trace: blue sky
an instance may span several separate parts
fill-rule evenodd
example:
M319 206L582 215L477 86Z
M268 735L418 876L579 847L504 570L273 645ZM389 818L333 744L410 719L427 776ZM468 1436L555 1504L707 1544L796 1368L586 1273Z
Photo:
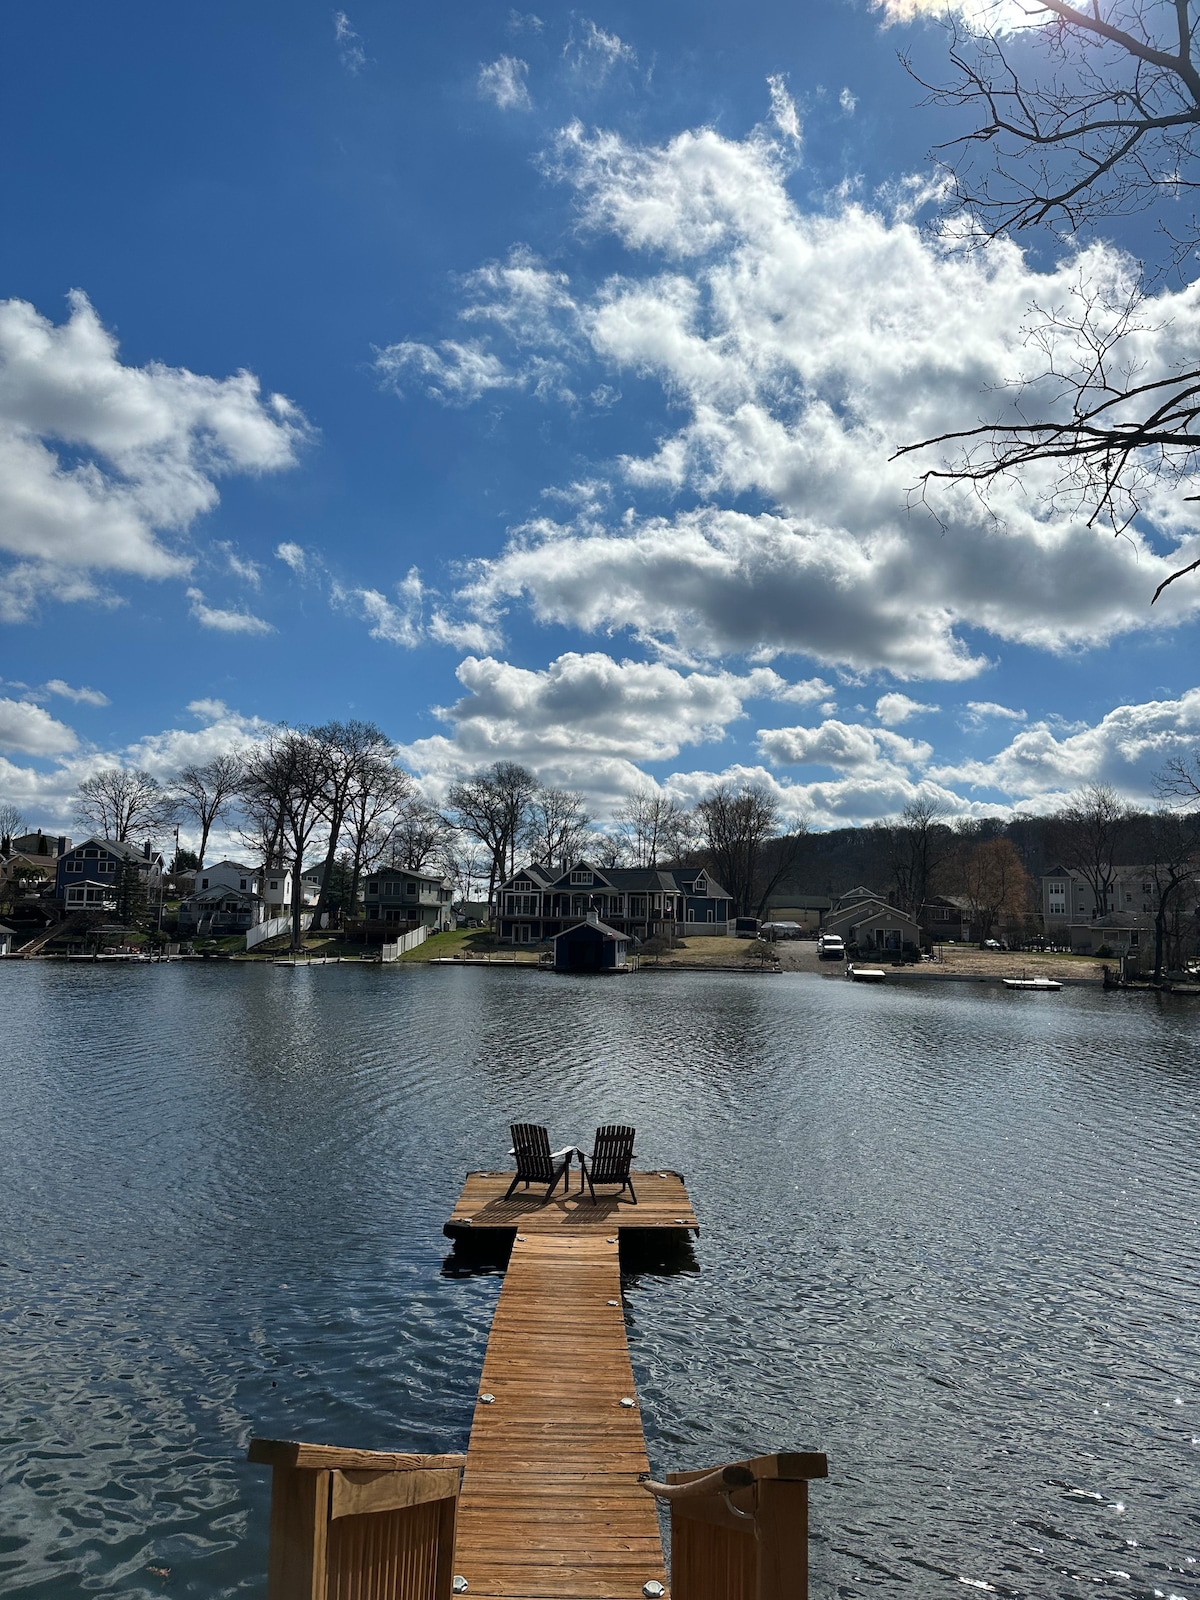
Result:
M977 418L1000 382L1029 370L1021 320L1078 281L1119 283L1140 235L1081 243L1077 259L1044 240L968 261L933 241L928 147L953 131L897 64L901 49L936 76L946 41L920 5L679 4L591 7L249 4L28 8L7 18L0 113L8 158L0 178L0 792L36 823L67 825L78 778L113 759L170 770L256 736L268 722L368 716L390 733L435 799L451 778L506 755L585 792L601 818L642 775L691 800L721 775L769 784L788 813L822 827L892 814L921 792L958 814L1048 808L1076 784L1098 778L1145 799L1156 767L1200 733L1195 647L1200 584L1180 583L1151 611L1153 587L1197 538L1180 490L1159 495L1129 541L1106 540L1017 487L988 514L948 492L934 517L904 502L913 468L887 463L897 444ZM1194 296L1162 290L1164 333L1141 355L1166 361L1195 335Z

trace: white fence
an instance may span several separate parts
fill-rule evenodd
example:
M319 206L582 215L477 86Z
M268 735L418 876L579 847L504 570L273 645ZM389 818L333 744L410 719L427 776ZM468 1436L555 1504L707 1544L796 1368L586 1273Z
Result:
M268 940L291 931L292 919L290 914L263 921L247 931L245 935L245 943L247 951ZM301 930L307 930L312 921L312 912L301 913Z
M404 953L421 945L427 937L428 929L423 925L412 930L393 943L385 943L382 947L381 958L384 963L396 961Z

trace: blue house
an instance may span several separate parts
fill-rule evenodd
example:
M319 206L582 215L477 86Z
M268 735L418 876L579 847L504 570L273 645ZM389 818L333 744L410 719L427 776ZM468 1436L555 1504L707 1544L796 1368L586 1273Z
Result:
M142 847L112 840L89 838L57 857L55 897L68 912L86 909L115 911L123 871L131 864L135 866L148 904L156 905L162 880L163 858L147 840Z
M584 921L557 934L553 940L555 970L563 972L610 972L627 969L628 937L601 922L593 914Z
M533 862L499 887L496 922L501 939L517 944L552 939L593 914L624 937L642 940L658 936L724 935L732 923L732 897L701 867L670 868L599 868L582 859L563 872Z

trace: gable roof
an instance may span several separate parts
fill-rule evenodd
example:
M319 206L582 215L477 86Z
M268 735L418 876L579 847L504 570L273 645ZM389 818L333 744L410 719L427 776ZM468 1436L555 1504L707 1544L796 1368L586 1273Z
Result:
M584 929L597 932L603 937L610 940L629 941L629 934L614 929L610 926L595 920L588 919L563 930L552 938L553 942Z
M87 847L95 846L127 861L134 861L144 864L162 863L162 854L151 846L151 855L146 857L143 846L92 836L81 841L66 852L66 856L74 856ZM66 857L59 857L60 862Z

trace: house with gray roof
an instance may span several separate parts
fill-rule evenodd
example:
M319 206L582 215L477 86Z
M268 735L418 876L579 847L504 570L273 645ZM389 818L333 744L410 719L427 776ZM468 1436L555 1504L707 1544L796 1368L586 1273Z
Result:
M517 945L551 939L593 914L624 937L644 940L657 936L725 935L732 922L732 898L706 870L697 866L677 868L601 868L581 859L562 871L533 862L499 886L495 921L500 939Z

